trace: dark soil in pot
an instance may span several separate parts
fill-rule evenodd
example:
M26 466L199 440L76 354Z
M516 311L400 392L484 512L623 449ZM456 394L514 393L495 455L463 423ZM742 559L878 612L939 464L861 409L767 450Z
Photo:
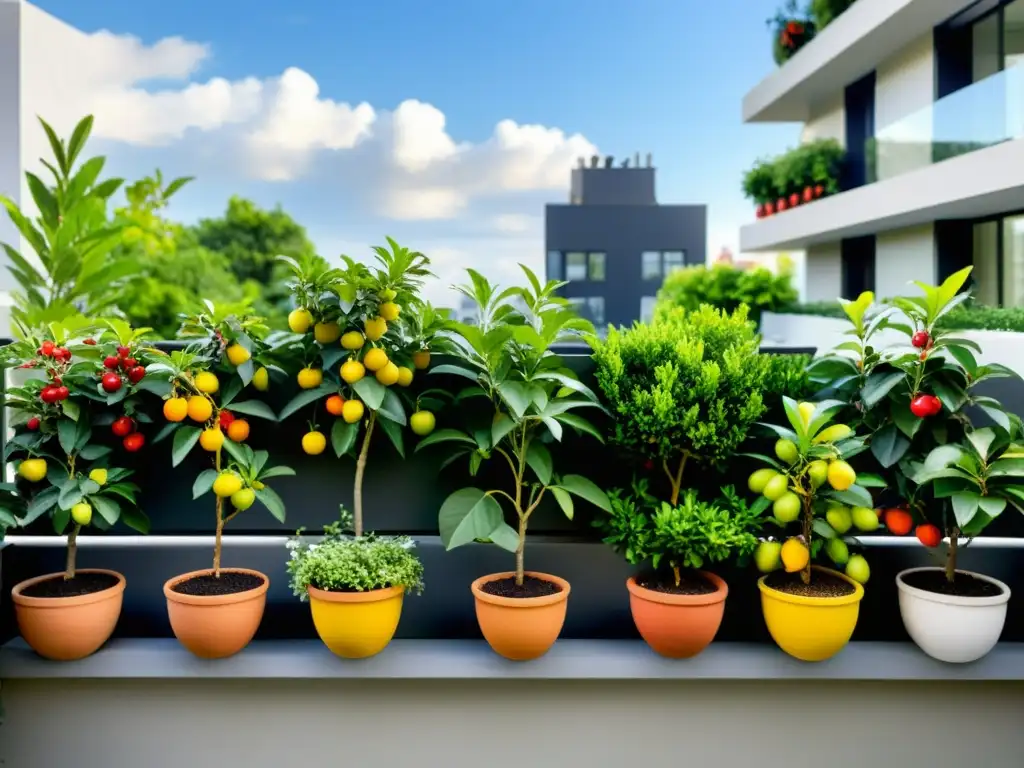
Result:
M116 576L106 573L78 573L74 578L67 580L62 577L58 577L37 583L24 589L21 595L34 598L65 598L81 596L100 592L111 588L118 584L119 580Z
M668 594L685 595L698 595L711 594L717 591L717 587L710 581L698 573L691 571L681 571L679 584L675 584L675 578L672 572L645 573L638 576L636 580L637 585L645 589Z
M264 583L264 579L251 573L222 572L219 578L212 574L205 574L191 578L175 584L171 589L175 592L195 596L215 596L233 594L249 591L261 587Z
M988 581L963 573L957 573L952 583L947 580L944 571L936 570L932 571L919 571L907 574L901 578L906 585L925 591L949 596L981 598L986 597L995 597L1001 595L1002 591L999 586Z
M765 585L780 592L803 597L818 598L836 598L854 594L856 590L852 584L838 576L818 571L812 572L811 584L804 584L799 573L790 573L783 571L776 571L765 578Z
M507 577L487 582L479 587L482 592L499 597L512 598L536 598L555 594L561 591L560 586L550 581L527 575L522 585L516 585L514 577Z

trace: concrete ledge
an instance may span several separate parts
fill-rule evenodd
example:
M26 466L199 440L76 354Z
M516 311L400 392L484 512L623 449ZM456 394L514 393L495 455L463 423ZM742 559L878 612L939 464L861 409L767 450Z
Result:
M716 643L695 659L678 661L662 658L638 641L562 640L543 658L527 663L513 663L496 656L482 640L396 640L379 657L353 662L334 657L318 640L256 641L236 657L209 662L193 657L172 639L116 639L92 657L76 662L50 662L35 655L20 638L0 647L0 679L170 679L193 678L238 679L405 679L451 680L466 679L571 680L783 680L819 679L861 681L1024 681L1024 643L1003 643L981 661L967 665L952 665L932 660L910 643L853 643L833 660L815 664L796 661L773 646L742 643Z

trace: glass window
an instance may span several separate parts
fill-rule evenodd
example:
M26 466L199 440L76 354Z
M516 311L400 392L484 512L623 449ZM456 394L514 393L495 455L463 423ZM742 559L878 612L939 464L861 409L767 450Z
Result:
M565 254L565 280L572 281L585 281L587 278L587 254L583 252L569 252Z
M593 281L604 281L606 278L606 254L603 252L589 252L589 279Z
M643 296L640 301L640 320L644 323L650 323L653 319L656 297L652 296Z
M644 251L642 254L642 280L653 280L662 278L661 263L661 253L658 251Z
M1024 215L1004 218L1003 223L1002 243L1003 257L1003 277L1002 284L1003 288L1002 305L1007 306L1024 306Z
M1001 43L999 34L1000 28L1000 13L993 13L974 24L972 30L972 81L977 82L1000 71L1002 65L1000 54Z
M974 297L978 303L990 306L997 306L1000 302L999 279L999 224L995 220L976 224L973 228L973 260L974 268L972 272Z
M682 269L685 265L685 259L684 252L680 251L668 251L663 253L664 273L666 276L677 270Z
M1004 8L1003 41L1004 69L1009 69L1020 64L1024 64L1024 0L1015 0Z
M589 313L589 318L595 326L600 326L605 324L605 302L604 297L597 296L587 298L587 305Z
M548 251L547 256L546 267L548 280L563 280L562 255L561 251Z

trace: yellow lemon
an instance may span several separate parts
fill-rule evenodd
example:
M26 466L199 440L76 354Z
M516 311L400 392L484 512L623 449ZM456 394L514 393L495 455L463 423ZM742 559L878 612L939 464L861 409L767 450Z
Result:
M324 323L317 323L314 327L314 337L316 341L322 344L329 344L337 342L341 335L341 330L339 325L335 322L328 322Z
M748 479L748 488L753 492L759 494L763 492L768 482L774 478L778 474L775 470L768 468L763 468L757 470L750 475Z
M219 389L219 381L214 373L206 371L201 371L194 376L194 384L199 391L208 394L215 394Z
M856 474L852 467L845 461L840 460L829 463L827 473L827 478L830 485L835 489L841 491L846 490L852 486L856 480Z
M46 476L48 467L45 459L37 458L31 458L23 460L18 468L18 474L25 479L31 482L39 482Z
M240 511L244 511L252 506L256 498L256 492L251 488L242 488L231 495L230 499L233 506Z
M224 435L220 428L211 428L203 431L200 435L199 441L202 448L209 452L215 452L223 446L224 440Z
M376 341L383 337L387 330L387 323L384 317L379 317L368 319L364 322L364 331L366 338L372 341Z
M797 446L793 441L786 439L779 439L775 445L775 452L777 457L786 464L794 464L799 457L799 452Z
M303 451L307 454L312 455L319 455L326 449L326 438L324 434L318 431L310 431L303 436L301 442Z
M376 378L378 382L385 386L390 386L398 382L400 376L398 367L394 363L389 361L385 366L376 372Z
M846 567L845 572L847 576L861 584L867 583L870 577L870 568L865 558L862 555L856 554L849 557Z
M420 436L425 436L429 434L434 430L436 423L435 417L433 413L428 411L415 411L410 418L410 426L413 432Z
M397 297L397 292L393 289L389 288L385 288L378 292L378 297L383 301L388 302L393 300Z
M363 403L359 400L351 399L344 403L342 411L342 417L346 423L352 424L361 420L364 414L365 410Z
M229 471L223 471L218 475L213 484L213 491L218 497L227 498L231 496L242 489L243 485L241 478L235 472Z
M389 362L388 358L384 350L377 348L373 348L368 351L364 357L363 363L368 370L375 372L384 368Z
M230 363L236 367L241 365L248 361L251 357L250 351L240 344L237 343L227 347L226 354Z
M365 338L361 332L354 330L345 333L341 338L341 344L345 349L352 350L358 350L365 344Z
M74 522L80 526L87 526L91 522L92 516L92 508L90 504L86 502L79 502L71 507L71 516Z
M397 382L399 386L406 387L410 386L413 380L414 375L412 370L404 366L398 366L398 378Z
M781 552L781 557L785 570L791 573L803 570L808 564L810 560L810 552L803 542L796 538L790 538L783 544Z
M805 424L809 424L816 407L815 403L802 402L797 406Z
M198 395L194 395L188 399L187 411L189 418L197 422L206 422L212 415L213 407L210 401L205 397Z
M381 304L379 308L379 316L383 318L386 321L395 321L399 317L400 311L400 306L392 301L388 301Z
M168 421L175 422L181 422L188 416L188 403L185 398L177 397L172 397L165 401L163 407L163 414Z
M302 334L306 333L313 324L313 315L306 309L302 308L298 308L289 313L288 318L288 324L291 331L295 333Z
M353 384L361 379L365 376L365 368L363 364L354 360L348 360L340 367L340 376L347 384Z
M789 479L787 475L777 474L768 480L764 487L762 492L765 497L774 502L780 498L789 491Z
M807 474L811 482L812 489L816 489L822 485L827 479L827 470L828 464L823 460L818 459L811 462L807 468Z
M429 350L424 349L413 354L413 362L416 369L422 370L428 368L430 361L430 354Z
M312 389L320 386L323 380L322 370L308 367L298 371L297 380L301 389Z
M253 386L259 391L264 392L269 389L269 371L264 367L260 367L253 375L252 382Z
M773 503L773 514L781 523L789 523L794 521L799 517L801 510L801 504L800 497L790 491L788 491Z
M108 471L104 468L97 468L89 471L89 478L101 486L103 486L107 483L108 477Z

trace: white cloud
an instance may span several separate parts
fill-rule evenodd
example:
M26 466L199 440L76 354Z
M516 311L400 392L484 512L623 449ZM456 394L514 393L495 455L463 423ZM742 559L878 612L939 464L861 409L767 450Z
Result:
M529 231L535 224L536 217L522 214L501 214L494 217L493 222L494 229L500 232L511 233L521 233Z

